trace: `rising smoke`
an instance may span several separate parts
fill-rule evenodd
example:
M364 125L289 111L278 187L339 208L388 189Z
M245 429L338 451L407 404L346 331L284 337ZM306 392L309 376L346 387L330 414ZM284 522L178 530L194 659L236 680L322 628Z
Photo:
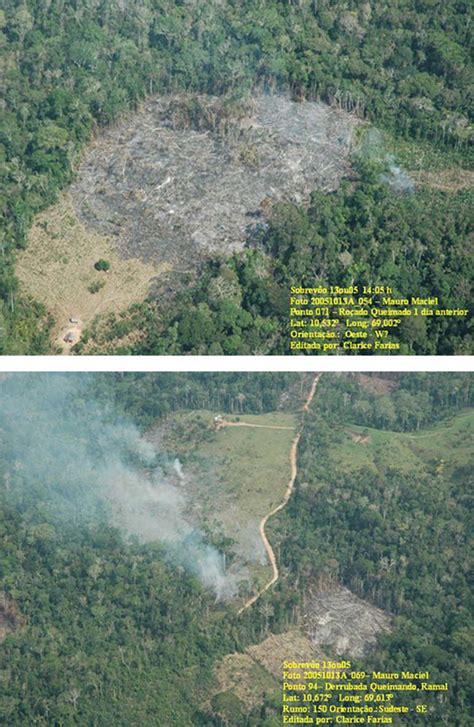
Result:
M390 154L386 154L383 162L387 165L388 171L387 173L381 175L381 181L390 186L396 193L409 193L414 191L415 185L408 173L395 163L395 157Z
M380 181L389 186L395 193L412 193L415 189L415 184L413 180L406 171L401 168L397 163L394 155L386 152L384 138L380 131L373 128L371 128L364 133L357 152L360 157L376 162L384 166L386 171L380 174Z
M237 590L237 577L225 572L223 556L204 540L203 536L186 518L186 501L176 482L176 474L180 480L183 475L182 465L177 461L168 466L166 460L141 434L135 425L117 414L112 406L99 401L92 393L93 375L35 374L9 374L0 379L0 454L5 467L5 489L8 502L23 511L41 513L43 518L58 527L95 524L107 522L120 528L126 537L134 535L144 542L161 541L170 557L195 575L221 599L233 597Z

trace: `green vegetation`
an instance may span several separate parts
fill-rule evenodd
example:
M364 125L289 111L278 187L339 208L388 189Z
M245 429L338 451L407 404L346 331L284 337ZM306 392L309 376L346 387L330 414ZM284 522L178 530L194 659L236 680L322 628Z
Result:
M293 416L280 414L278 418L272 414L256 417L249 415L241 418L240 423L245 422L258 427L229 426L220 430L214 440L205 444L199 451L202 456L212 461L224 473L229 493L238 499L239 509L246 509L262 516L281 500L286 489L290 475L289 453L297 422ZM271 429L278 426L286 429Z
M294 411L298 409L304 393L304 380L298 375L286 372L274 373L159 373L155 374L131 373L126 374L114 373L94 376L92 382L95 394L102 400L107 401L111 398L121 412L131 418L144 430L160 419L179 410L208 410L236 415L265 413L279 409L283 397L288 403L286 408Z
M424 428L429 431L441 420L443 428L451 431L451 415L472 405L472 392L470 386L470 375L434 373L394 373L365 377L361 374L342 378L340 383L337 378L332 378L330 388L326 387L323 379L323 386L318 389L318 404L320 414L328 416L333 413L350 427L354 424L384 430L400 432L412 432L415 437L419 429Z
M107 272L110 268L110 264L107 260L101 259L100 259L95 263L94 268L98 271L103 271Z
M58 441L54 427L48 433L50 454L32 487L24 488L25 474L31 466L31 436L20 432L14 441L6 396L0 400L2 435L0 442L0 586L14 602L22 619L0 645L1 664L0 722L14 726L28 724L97 724L219 727L224 719L232 727L274 727L281 722L274 681L283 657L304 657L311 645L301 637L304 597L315 582L342 582L364 598L395 615L395 629L362 664L367 669L429 670L432 680L449 682L450 689L443 701L427 693L430 724L468 725L472 682L470 643L469 525L472 485L472 376L465 374L322 375L299 445L297 488L287 507L272 520L269 531L283 577L251 608L237 617L234 606L217 602L188 571L171 564L163 546L127 541L105 522L61 521L47 506L48 498L77 473L70 456L81 450L82 424L99 407L104 417L104 437L109 421L127 432L132 421L144 431L157 424L165 426L174 410L184 405L196 414L179 415L169 437L182 440L189 452L202 424L204 407L227 414L228 420L248 418L259 424L285 400L277 420L284 421L299 408L309 381L296 374L217 374L105 374L43 377L38 387L37 375L22 375L17 389L36 396L50 386L52 412L71 410L71 439ZM226 443L230 431L217 432L224 444L217 450L217 438L202 436L197 445L211 457L232 457ZM427 720L410 715L409 727L426 727ZM26 410L24 427L39 427ZM54 468L52 458L62 455L65 464ZM349 439L348 431L363 436L359 443ZM21 445L28 447L28 457L19 460ZM220 683L213 670L223 664ZM104 444L93 439L94 453ZM239 444L239 458L247 456ZM233 551L223 542L224 553Z
M468 705L472 697L472 664L468 651L469 621L472 617L469 578L469 562L472 557L471 528L473 410L455 412L471 402L468 378L459 375L401 375L391 392L372 394L350 377L323 376L317 401L301 438L299 483L308 483L299 487L279 521L282 557L296 585L318 578L342 582L359 596L396 615L394 633L380 638L379 647L364 663L364 668L396 670L429 670L431 679L451 685L446 702L428 699L431 724L468 724ZM410 410L416 401L422 408L421 421L429 421L429 430L422 430ZM381 422L391 403L400 415L397 420ZM348 429L366 436L358 443L348 441ZM425 725L424 719L409 718L409 725ZM403 430L398 434L388 430L394 426ZM393 375L386 379L394 383Z
M472 455L470 450L471 438L474 434L474 413L471 408L464 413L457 414L453 421L447 420L430 429L422 429L419 433L413 434L401 433L351 425L345 433L340 433L333 445L328 451L328 457L349 473L354 467L366 467L375 472L382 453L389 450L393 460L397 462L400 469L414 476L420 469L419 446L425 455L440 456L440 468L444 469L442 453L444 449L449 450L455 446L457 461L468 466Z
M78 153L98 126L112 122L122 111L135 108L147 94L186 89L218 94L229 92L239 97L258 85L267 90L289 89L295 98L318 98L384 127L398 138L414 140L452 151L469 166L468 145L472 137L472 69L469 63L469 4L460 0L449 4L439 0L360 2L302 0L298 3L268 2L175 2L171 0L131 0L125 5L75 3L5 0L0 19L4 97L0 138L1 184L0 191L2 268L0 274L1 326L0 353L41 353L47 350L47 321L43 308L19 300L15 269L15 251L24 247L34 214L56 200L58 190L70 182ZM243 287L247 298L252 295L249 279L256 278L253 295L237 318L233 309L219 313L230 316L229 328L243 331L229 334L227 345L221 335L215 345L225 353L244 353L252 343L255 350L278 352L281 332L276 325L284 279L263 282L255 271L256 255L230 264ZM208 320L220 317L204 308L199 311L194 339L179 319L168 335L167 353L197 349L201 330L204 352L214 352L207 340ZM432 285L429 278L419 282L432 288L441 285L454 297L452 275L459 275L458 262L447 259ZM295 255L287 251L297 275L312 276L302 252ZM432 275L430 260L440 260L436 241L439 231L435 220L433 249L429 246L423 261ZM460 352L459 330L442 346L438 353ZM386 274L383 262L361 259L374 275ZM334 263L334 239L315 246ZM304 211L288 211L287 224L305 216ZM389 278L408 275L403 265L393 262L401 270L388 273ZM150 334L147 352L160 352L157 342ZM430 230L432 208L421 202ZM253 324L250 320L252 307L264 307ZM392 236L385 240L389 255L397 240ZM457 209L459 202L445 198L445 207ZM305 247L312 247L312 241L297 233ZM429 353L431 342L421 351ZM449 245L442 250L449 257Z
M88 287L88 291L92 294L94 294L98 292L105 286L105 282L103 281L93 281Z
M205 684L206 665L210 669L213 653L224 653L221 644L233 645L213 616L209 621L204 618L206 600L211 601L193 581L183 573L178 575L163 564L159 550L125 547L116 533L109 530L60 533L47 526L27 524L14 513L2 508L0 525L2 537L2 580L27 620L28 626L7 639L1 646L3 667L0 718L3 723L13 725L59 722L67 724L178 724L191 727L196 724L196 710L188 695ZM22 562L16 557L17 549L23 552Z

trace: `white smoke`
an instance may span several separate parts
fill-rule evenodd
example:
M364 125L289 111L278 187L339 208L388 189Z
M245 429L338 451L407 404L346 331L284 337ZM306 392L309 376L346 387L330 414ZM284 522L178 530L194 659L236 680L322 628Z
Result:
M408 193L413 192L415 188L415 184L406 170L396 163L395 155L386 152L386 145L383 135L378 129L370 128L364 133L357 151L358 155L363 158L384 165L388 171L380 175L380 181L389 186L395 193Z
M413 192L415 188L415 185L408 173L395 163L395 158L391 155L385 155L385 162L388 167L388 174L382 174L380 178L382 182L390 186L397 193Z
M179 458L176 458L173 463L173 467L179 479L181 480L184 478L183 469L180 461Z
M91 393L91 375L35 374L13 374L0 381L0 455L6 464L6 477L9 484L7 495L11 503L20 508L33 507L45 514L56 526L93 523L104 519L120 528L126 535L135 535L143 543L158 541L164 544L172 558L198 577L206 587L213 590L218 598L229 598L235 595L238 585L238 576L225 572L222 554L206 542L202 534L186 517L187 509L183 494L166 473L166 466L160 462L160 455L140 433L136 426L99 402ZM176 458L173 468L181 479L183 475L181 463Z

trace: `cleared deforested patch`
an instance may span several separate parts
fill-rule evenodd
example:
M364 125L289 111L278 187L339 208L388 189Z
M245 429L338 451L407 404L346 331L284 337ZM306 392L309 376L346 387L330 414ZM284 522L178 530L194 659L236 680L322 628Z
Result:
M194 271L201 260L211 255L227 255L242 248L249 231L262 222L273 202L282 200L304 203L314 189L334 190L349 170L349 156L353 130L357 120L352 116L317 102L297 103L282 95L260 95L245 101L235 102L228 99L180 94L150 100L137 112L101 134L84 155L72 193L75 205L82 221L98 232L112 237L121 256L170 266L175 273Z
M409 174L417 184L448 192L457 192L464 189L472 189L474 186L474 171L466 169L448 169L444 170L438 170L434 172L428 171L413 171Z
M281 680L282 674L282 668L285 661L306 662L328 658L320 648L316 648L312 642L302 633L300 629L294 628L289 631L279 634L271 634L262 642L256 645L247 647L246 652L257 662L276 678ZM293 668L288 668L287 671L292 672Z
M305 611L304 618L305 630L312 643L316 646L330 648L331 652L347 657L360 658L364 656L375 647L378 635L392 631L392 619L389 614L357 596L348 589L339 585L330 585L308 593L305 599Z
M248 709L262 703L264 695L272 691L277 691L279 687L279 681L273 678L271 674L263 668L248 654L236 653L227 655L219 662L214 671L214 678L211 697L220 693L233 693ZM207 699L203 705L209 709L211 700Z
M258 415L245 414L237 424L243 423L258 426L221 426L215 421L221 419L219 412L202 411L176 412L147 434L147 440L183 461L183 475L177 479L176 486L186 499L188 516L193 523L202 530L228 539L232 552L232 563L237 564L248 574L246 586L242 590L241 597L247 601L251 587L257 591L267 583L272 574L271 568L259 530L259 523L265 515L283 500L291 473L290 454L297 424L296 418L289 412L274 412Z
M362 388L373 394L386 395L399 388L399 381L391 374L385 374L377 375L373 373L369 374L356 373L351 376Z
M245 649L245 653L234 653L226 655L214 668L214 681L213 692L203 706L209 708L213 695L220 693L233 693L249 709L261 704L266 696L274 694L276 699L280 696L283 672L297 674L301 670L284 666L285 662L309 662L326 658L321 649L317 649L297 627L280 634L271 633L262 641ZM265 604L263 615L272 613L272 606Z
M75 343L80 340L83 328L91 324L96 316L122 311L134 303L142 301L147 295L152 279L164 272L164 266L146 264L137 259L124 260L112 244L109 237L88 229L78 220L69 193L63 193L57 203L37 216L31 229L27 248L18 254L17 273L23 292L42 302L57 322L52 333L52 341L64 354L68 354ZM101 257L110 263L110 271L96 271L94 265Z

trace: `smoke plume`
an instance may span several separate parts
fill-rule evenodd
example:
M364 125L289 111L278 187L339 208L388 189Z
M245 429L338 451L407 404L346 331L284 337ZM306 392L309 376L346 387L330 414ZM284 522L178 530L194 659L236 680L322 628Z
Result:
M116 413L113 406L100 402L92 392L93 374L9 374L0 379L0 454L4 468L5 495L10 503L24 512L35 513L58 527L107 522L120 528L126 537L132 535L144 542L159 541L164 544L170 557L195 575L221 599L233 597L237 589L237 578L224 571L222 555L204 540L203 536L186 518L186 502L176 483L176 474L182 479L183 471L179 461L170 464L141 434L135 425Z
M415 187L415 183L406 171L401 168L397 163L394 155L386 152L385 142L383 136L380 131L374 128L370 128L362 137L357 153L361 157L381 164L385 167L387 171L380 175L380 181L389 186L395 193L410 193L414 191Z
M387 154L384 159L384 161L388 168L388 173L381 175L381 181L390 186L397 193L411 192L415 190L415 185L409 174L396 164L394 156Z

